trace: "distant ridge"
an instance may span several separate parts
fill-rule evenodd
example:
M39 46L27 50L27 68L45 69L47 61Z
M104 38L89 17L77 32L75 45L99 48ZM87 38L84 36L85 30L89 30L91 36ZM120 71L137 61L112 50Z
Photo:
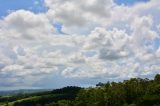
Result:
M0 92L0 96L11 96L21 94L27 94L34 93L48 91L52 91L49 89L20 89L18 90L1 90Z

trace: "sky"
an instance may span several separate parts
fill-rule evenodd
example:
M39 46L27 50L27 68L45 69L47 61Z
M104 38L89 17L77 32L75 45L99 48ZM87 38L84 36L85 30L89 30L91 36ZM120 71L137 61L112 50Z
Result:
M0 0L0 79L0 90L6 89L39 88L44 89L53 88L58 88L66 86L81 86L85 87L92 86L99 82L116 81L122 81L131 78L139 77L142 78L153 78L156 74L160 73L160 16L160 2L157 0Z

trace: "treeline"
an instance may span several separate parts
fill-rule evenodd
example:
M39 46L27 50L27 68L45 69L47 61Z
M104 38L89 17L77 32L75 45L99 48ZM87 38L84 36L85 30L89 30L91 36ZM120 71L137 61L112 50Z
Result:
M66 87L61 89L57 89L49 92L37 93L30 95L25 96L20 98L21 97L17 96L17 100L12 101L8 101L4 106L6 105L11 106L160 106L160 74L157 74L153 80L137 78L131 78L130 80L126 80L122 82L115 82L99 83L94 87L85 88L75 87Z
M110 82L104 84L102 83L97 84L97 87L95 88L90 88L81 90L77 96L74 103L74 106L160 106L160 75L156 75L154 79L154 80L145 79L137 78L131 78L130 80L126 80L122 82L117 82L119 83L114 82L110 83Z

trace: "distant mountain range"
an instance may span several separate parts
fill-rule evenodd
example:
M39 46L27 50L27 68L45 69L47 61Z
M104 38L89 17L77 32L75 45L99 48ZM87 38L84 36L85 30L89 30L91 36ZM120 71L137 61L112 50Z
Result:
M39 92L50 91L50 89L22 89L18 90L10 90L4 91L0 91L0 96L11 96L21 94L26 94L35 93Z

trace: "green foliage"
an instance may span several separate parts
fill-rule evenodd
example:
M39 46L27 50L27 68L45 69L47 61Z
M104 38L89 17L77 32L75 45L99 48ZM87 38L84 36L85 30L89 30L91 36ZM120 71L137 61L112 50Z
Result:
M80 91L75 100L74 105L77 106L153 106L160 105L160 82L159 84L160 79L160 75L156 75L154 80L145 79L137 78L131 78L130 80L126 80L123 82L115 82L109 83L109 82L105 84L103 83L99 83L98 82L97 87L93 88L84 89Z
M155 82L160 84L160 74L158 74L156 75L154 81L155 79Z
M155 76L154 80L145 79L137 78L131 78L130 80L126 80L122 82L115 82L99 83L93 88L87 88L83 89L78 87L66 87L61 89L57 89L52 91L38 93L28 94L19 95L4 97L0 97L0 106L160 106L160 76L159 74Z

